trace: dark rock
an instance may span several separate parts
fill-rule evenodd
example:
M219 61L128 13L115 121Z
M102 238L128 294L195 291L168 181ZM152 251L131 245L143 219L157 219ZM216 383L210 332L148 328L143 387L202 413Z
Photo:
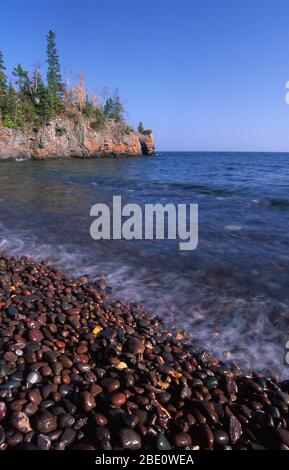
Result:
M184 432L178 434L176 434L174 438L175 444L177 448L180 448L189 446L192 444L192 440L190 435L188 433Z
M47 411L43 411L36 417L35 422L35 426L38 431L42 434L47 434L56 430L57 428L57 418L51 413Z
M165 436L163 435L165 434L158 434L157 441L157 446L156 444L157 450L164 451L166 451L171 450L171 446L169 442Z
M119 435L122 446L124 449L133 450L137 450L141 449L141 437L133 430L128 428L124 428L119 430Z

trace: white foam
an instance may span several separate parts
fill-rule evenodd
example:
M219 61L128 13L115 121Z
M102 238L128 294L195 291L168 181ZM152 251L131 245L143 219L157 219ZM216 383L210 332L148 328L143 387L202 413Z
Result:
M165 273L161 270L153 273L149 268L125 264L118 261L95 261L93 257L82 251L82 247L42 244L34 237L24 231L13 232L6 229L0 223L0 250L17 256L26 255L35 259L52 258L57 266L74 275L90 274L97 277L104 276L113 290L113 296L139 303L145 304L152 313L161 316L168 325L190 332L193 342L201 349L210 350L222 359L226 358L228 351L231 359L244 365L249 369L254 369L264 373L269 371L283 378L289 378L289 369L285 363L285 346L289 338L286 333L289 315L289 309L287 305L268 299L255 297L248 299L233 297L219 291L213 287L201 285L199 281L203 274L195 270L190 277L182 276L178 273Z

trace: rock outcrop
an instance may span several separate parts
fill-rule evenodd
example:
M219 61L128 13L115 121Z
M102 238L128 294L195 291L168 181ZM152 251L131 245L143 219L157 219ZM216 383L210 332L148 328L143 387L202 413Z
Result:
M49 124L38 129L32 127L28 127L22 130L4 127L0 127L0 159L18 159L16 158L28 159L71 158L71 157L84 158L112 155L153 155L155 148L153 133L149 132L141 134L132 130L124 123L117 123L113 121L108 121L104 129L97 129L96 123L83 117L66 117L58 117Z

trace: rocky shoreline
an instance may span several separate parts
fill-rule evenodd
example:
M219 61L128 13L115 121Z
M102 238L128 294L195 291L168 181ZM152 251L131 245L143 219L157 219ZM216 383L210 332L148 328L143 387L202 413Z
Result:
M116 122L112 120L107 120L104 129L97 129L93 120L88 119L79 114L72 119L66 116L56 117L50 124L45 125L38 129L30 125L23 129L16 129L0 126L0 160L9 160L14 159L35 160L79 158L94 158L114 155L121 156L126 156L153 155L155 151L154 137L152 131L147 131L141 134L133 130L125 122Z
M224 364L207 352L196 352L191 344L187 344L183 332L166 332L160 320L151 316L140 306L110 299L101 283L93 285L88 278L73 279L63 276L57 268L45 262L35 262L25 257L18 259L0 253L0 450L66 450L131 450L148 449L167 450L172 449L195 450L266 449L289 450L289 381L280 383L275 379L258 374L244 375L237 366Z

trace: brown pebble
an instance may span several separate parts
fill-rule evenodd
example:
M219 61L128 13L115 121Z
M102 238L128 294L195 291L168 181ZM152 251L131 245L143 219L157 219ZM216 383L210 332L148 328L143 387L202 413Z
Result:
M11 423L14 428L24 434L28 433L32 430L28 416L23 412L14 412L11 417Z
M38 431L42 434L47 434L56 430L57 428L57 418L51 413L47 411L43 411L45 412L42 412L36 417L35 422L35 426Z
M174 440L176 447L180 448L189 446L192 444L192 440L190 435L188 433L184 432L177 434L174 436Z
M126 403L126 398L125 394L120 392L115 392L117 393L112 394L111 399L112 404L116 406L121 406Z
M43 334L42 333L39 329L31 328L33 329L29 330L28 336L30 341L35 342L41 342L44 338Z
M96 405L95 399L93 395L88 392L82 392L81 395L83 406L85 410L86 411L88 412L94 409Z
M143 354L146 348L144 343L136 337L130 336L127 342L126 346L128 351L133 354L137 355L139 354Z

